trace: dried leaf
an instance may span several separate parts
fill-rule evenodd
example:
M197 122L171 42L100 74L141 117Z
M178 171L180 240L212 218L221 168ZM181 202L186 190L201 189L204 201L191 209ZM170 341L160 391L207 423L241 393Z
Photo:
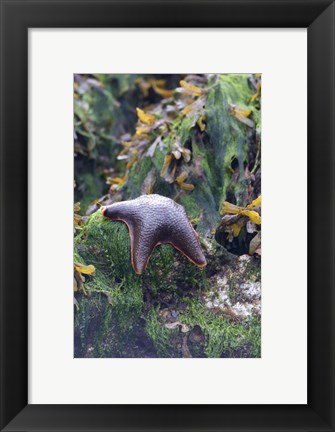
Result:
M245 224L245 221L242 219L240 219L240 220L230 226L232 233L234 237L238 237L238 234L239 236L241 230Z
M178 150L174 150L171 152L172 154L175 158L175 159L179 160L181 157L181 152Z
M188 177L188 173L184 171L185 172L183 172L176 178L176 182L179 184L183 183L187 178Z
M95 271L95 267L92 265L86 265L79 263L75 262L74 264L75 270L82 274L87 274L89 275L94 273Z
M240 214L248 217L254 224L259 225L261 224L261 217L256 211L250 210L242 210L240 213Z
M192 112L193 108L193 103L192 103L188 105L182 110L181 114L185 116L189 113Z
M146 126L141 126L136 129L136 135L141 136L146 135L151 131L150 127Z
M172 156L173 155L169 154L165 156L163 165L161 171L161 175L164 179L165 174L166 174L172 160Z
M221 220L221 224L219 225L223 226L226 225L230 225L234 223L241 218L240 217L239 215L224 215Z
M243 211L243 208L241 207L239 207L233 204L228 202L229 201L225 201L223 205L223 211L224 213L233 214L239 214L242 209Z
M146 153L146 156L151 157L153 157L157 146L158 144L161 145L162 143L162 137L160 136L158 136L152 144L151 144Z
M75 306L77 311L79 311L79 306L78 302L74 296L74 304Z
M75 269L74 270L74 278L76 282L76 286L78 291L83 291L85 293L82 277L80 273Z
M80 225L82 217L80 216L82 215L74 214L74 226L77 227Z
M201 115L197 122L197 123L199 127L202 132L205 130L206 126L203 122L205 121L206 117L204 114L202 115Z
M251 109L246 109L239 107L238 107L235 105L230 105L229 107L230 113L231 111L234 115L238 115L244 117L248 117L251 115L252 111Z
M252 112L252 110L250 109L246 109L238 107L235 105L230 105L229 108L229 112L233 115L240 121L248 126L252 128L254 128L255 125L253 121L248 118Z
M112 184L120 185L120 186L124 184L127 179L127 176L125 176L121 178L119 177L113 177L115 178L108 177L106 181L107 184L114 185Z
M247 216L251 221L252 222L257 225L261 224L261 216L257 212L253 210L249 210L245 208L237 206L226 201L225 200L223 207L223 209L224 213L233 214L239 214L245 216Z
M154 91L158 94L166 98L173 96L173 91L164 89L159 87L158 86L154 84L153 87Z
M233 115L241 122L251 128L253 128L255 127L255 123L250 119L241 115L237 114Z
M185 161L187 164L190 161L191 157L191 151L189 149L183 148L182 149L182 154Z
M133 143L130 141L121 141L121 145L124 147L126 148L124 149L130 149L128 148L132 147Z
M193 184L189 183L185 183L186 178L187 180L188 174L187 172L183 172L183 173L179 175L176 179L176 184L177 182L178 186L185 190L189 191L193 191L195 187Z
M163 87L166 85L166 80L162 79L150 79L147 81L151 84L150 85L154 86L158 86Z
M142 122L149 125L153 125L155 122L156 118L154 115L146 113L141 109L140 108L136 108L138 117Z
M260 207L261 205L261 194L259 197L252 201L253 202L246 207L249 208Z
M258 232L254 238L250 241L249 248L249 255L253 255L255 253L261 255L261 232Z
M180 83L181 87L189 94L190 94L194 96L200 96L204 94L205 94L205 90L198 87L194 85L190 84L183 80L181 80Z
M133 149L131 156L129 160L126 165L126 169L129 170L138 159L139 153L137 149ZM126 175L125 178L127 179Z
M257 85L257 89L255 94L250 98L250 102L254 102L255 100L259 99L261 92L261 82L258 82Z
M206 114L204 109L206 102L206 96L201 96L203 97L200 97L192 103L188 105L182 110L181 114L189 118L193 119L192 123L191 123L190 127L193 127L198 120L199 119Z
M183 182L179 184L180 188L184 190L191 191L193 191L195 187L193 184L189 183L188 183Z
M78 290L78 285L75 277L74 276L73 284L73 288L74 292L77 292Z

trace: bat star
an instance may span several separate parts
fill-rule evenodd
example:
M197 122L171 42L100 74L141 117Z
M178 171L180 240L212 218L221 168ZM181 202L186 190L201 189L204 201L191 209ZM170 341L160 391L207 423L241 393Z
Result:
M131 260L134 271L138 274L142 274L146 267L152 253L155 247L161 244L170 244L184 255L194 264L200 267L204 267L207 263L198 241L198 237L189 220L184 208L170 199L157 194L143 195L133 200L125 201L113 204L105 207L101 207L101 213L106 217L112 220L121 221L127 225L130 237L131 253Z

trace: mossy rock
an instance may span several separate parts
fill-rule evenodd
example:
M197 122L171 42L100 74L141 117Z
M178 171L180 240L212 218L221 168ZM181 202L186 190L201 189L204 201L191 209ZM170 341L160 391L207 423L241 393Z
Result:
M237 257L233 257L217 244L207 241L203 243L208 263L207 269L198 269L170 245L162 245L156 248L143 275L136 275L131 265L130 256L130 244L128 231L125 223L107 220L97 211L88 218L80 233L75 239L75 260L87 264L93 264L96 270L94 275L87 276L84 284L86 293L75 293L79 308L75 313L76 356L113 357L185 357L185 340L189 338L188 347L191 355L201 357L240 356L257 356L259 352L259 341L251 336L251 332L260 327L259 318L235 322L228 316L206 308L206 295L214 289L212 276L218 273L227 263L233 269L237 262ZM168 323L179 321L189 326L189 333L185 334L177 327L170 330ZM199 344L192 341L193 328L200 328L203 335Z

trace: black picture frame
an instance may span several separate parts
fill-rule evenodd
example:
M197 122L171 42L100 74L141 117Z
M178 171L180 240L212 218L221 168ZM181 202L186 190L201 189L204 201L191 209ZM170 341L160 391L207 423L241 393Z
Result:
M1 150L0 161L1 266L0 273L1 341L0 426L2 431L217 431L334 431L334 189L334 109L335 11L334 2L329 0L206 0L162 0L158 1L136 0L76 0L1 0ZM289 28L300 27L308 29L308 405L152 405L29 405L27 401L28 389L28 335L27 331L28 267L28 28L147 27L270 27ZM289 218L298 221L299 215L289 214Z

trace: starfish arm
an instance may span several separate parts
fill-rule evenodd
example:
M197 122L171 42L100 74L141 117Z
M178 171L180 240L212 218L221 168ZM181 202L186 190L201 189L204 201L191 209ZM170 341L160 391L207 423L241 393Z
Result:
M132 206L131 206L129 201L122 201L124 202L113 203L113 204L106 207L102 207L100 210L103 215L108 218L112 220L120 220L128 224L133 218L133 211Z
M187 227L185 223L181 223L181 227L180 225L172 237L170 243L173 246L188 258L191 262L200 267L204 267L207 263L204 255L198 241L197 235L190 223Z
M131 260L134 271L138 274L142 274L145 269L154 246L148 240L151 230L146 227L137 209L133 205L133 201L124 201L126 202L115 203L102 209L102 214L112 220L118 220L123 222L127 225L130 237L131 256Z
M157 243L155 237L152 233L152 229L144 224L138 224L135 226L130 228L131 244L131 256L132 264L134 271L138 274L142 274L144 271L150 258L151 254Z
M188 218L185 210L182 206L175 203L174 206L174 211L170 213L170 225L171 229L169 237L169 242L177 249L188 258L191 262L200 267L204 267L207 263L204 255L199 243L197 234L190 222Z

